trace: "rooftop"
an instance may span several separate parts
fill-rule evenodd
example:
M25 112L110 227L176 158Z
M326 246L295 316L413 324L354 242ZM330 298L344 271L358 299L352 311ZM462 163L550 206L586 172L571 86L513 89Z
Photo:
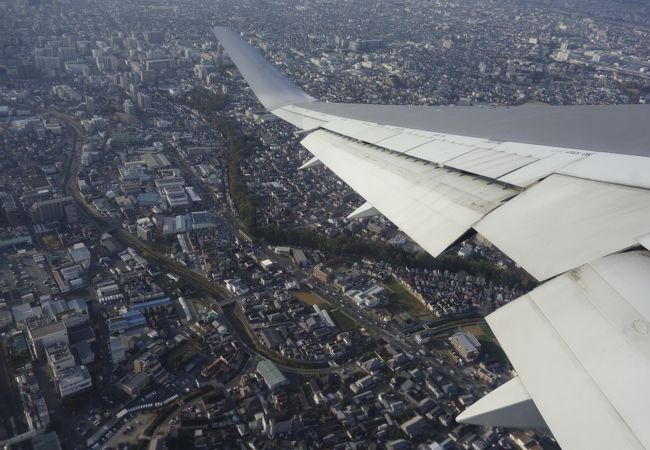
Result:
M279 370L274 363L269 360L263 360L258 363L257 367L257 371L263 378L265 382L269 388L275 387L279 385L285 384L287 380L283 374Z

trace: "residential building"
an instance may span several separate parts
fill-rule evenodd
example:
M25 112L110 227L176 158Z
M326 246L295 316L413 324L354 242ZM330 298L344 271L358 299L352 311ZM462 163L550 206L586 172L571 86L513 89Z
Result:
M60 370L55 379L55 384L57 388L57 391L62 399L75 395L88 390L92 388L92 380L86 366L72 366Z
M63 343L68 346L68 340L67 331L64 322L50 319L43 315L39 316L30 316L25 319L28 342L32 352L37 358L45 358L45 349L50 346L59 343Z
M66 217L65 206L73 203L72 197L61 197L52 199L35 202L30 208L30 216L33 223L42 223L60 221Z
M71 352L69 346L62 342L60 342L46 348L46 355L49 367L51 372L54 377L58 376L61 370L71 367L76 365L74 357Z

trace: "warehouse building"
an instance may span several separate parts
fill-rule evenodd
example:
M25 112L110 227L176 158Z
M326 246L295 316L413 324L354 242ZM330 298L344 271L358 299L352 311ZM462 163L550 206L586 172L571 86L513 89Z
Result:
M257 371L262 377L269 390L273 391L279 388L288 384L288 380L270 360L263 360L258 363L257 367Z
M459 354L468 362L476 359L479 355L481 345L477 339L469 332L457 332L448 339Z

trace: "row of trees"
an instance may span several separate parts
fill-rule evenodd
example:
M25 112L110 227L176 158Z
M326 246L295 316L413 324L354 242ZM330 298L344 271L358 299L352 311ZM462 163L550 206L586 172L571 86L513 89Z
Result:
M463 271L472 275L480 275L491 281L511 284L526 288L533 287L535 281L523 270L514 268L508 269L503 269L487 260L471 259L465 259L453 254L443 255L436 258L427 253L410 251L382 241L362 239L349 234L341 234L334 238L329 238L323 234L312 230L304 229L287 229L274 226L257 227L255 236L275 245L284 244L315 249L337 255L362 256L384 261L396 266L431 269L448 270L455 272Z
M214 117L211 121L213 125L220 131L226 140L229 151L227 173L228 171L229 193L231 198L239 215L239 219L242 227L246 233L254 237L256 236L257 232L256 208L253 200L248 192L241 169L242 163L248 155L250 147L246 139L239 130L231 121L223 119L219 117Z
M250 148L246 139L232 121L219 115L227 100L225 95L214 93L202 87L196 87L178 99L180 103L198 111L210 122L212 126L220 131L227 143L229 151L227 172L229 183L229 193L238 212L242 228L250 235L255 235L256 225L256 209L253 201L248 194L241 169L242 163L247 156Z
M212 92L202 87L195 87L183 95L179 99L179 103L196 110L205 115L211 115L222 109L225 104L227 99L226 95Z

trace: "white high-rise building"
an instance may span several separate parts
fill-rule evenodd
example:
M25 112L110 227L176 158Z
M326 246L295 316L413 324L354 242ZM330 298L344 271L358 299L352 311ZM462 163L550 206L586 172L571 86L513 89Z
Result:
M57 390L61 398L65 398L90 389L92 386L92 380L90 374L85 366L74 366L60 370L58 375L55 379Z

